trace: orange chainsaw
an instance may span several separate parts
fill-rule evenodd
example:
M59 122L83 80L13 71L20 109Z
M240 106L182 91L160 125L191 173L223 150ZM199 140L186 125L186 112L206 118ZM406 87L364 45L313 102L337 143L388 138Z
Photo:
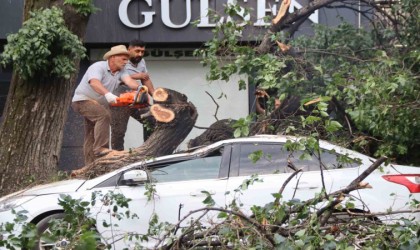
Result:
M141 86L135 91L133 91L120 94L120 96L116 98L116 103L112 103L111 106L118 107L144 108L150 106L149 101L148 88L145 86Z

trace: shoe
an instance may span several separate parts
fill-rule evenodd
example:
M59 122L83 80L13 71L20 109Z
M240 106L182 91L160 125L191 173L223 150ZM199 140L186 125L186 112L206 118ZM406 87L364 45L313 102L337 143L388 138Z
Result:
M102 157L112 152L114 150L107 149L105 149L99 152L94 154L95 157Z

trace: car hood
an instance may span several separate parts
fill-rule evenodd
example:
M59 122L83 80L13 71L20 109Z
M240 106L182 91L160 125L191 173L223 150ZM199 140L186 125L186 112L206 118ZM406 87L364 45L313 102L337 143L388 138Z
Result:
M77 189L87 180L82 180L77 179L73 180L68 180L50 183L50 184L39 185L31 188L19 191L8 196L8 198L19 195L29 196L32 195L39 195L63 193L69 192L73 192L77 191Z

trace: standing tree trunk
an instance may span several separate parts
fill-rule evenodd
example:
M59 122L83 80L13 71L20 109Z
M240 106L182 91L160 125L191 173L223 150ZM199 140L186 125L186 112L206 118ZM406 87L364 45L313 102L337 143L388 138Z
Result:
M69 79L57 78L42 74L27 80L22 79L14 70L7 100L2 124L0 124L0 195L4 195L33 183L39 183L46 180L56 173L59 160L64 126L67 115L67 111L71 101L71 96L75 87L78 70ZM80 15L69 5L64 5L62 0L58 1L50 0L39 1L33 0L25 0L23 16L26 21L29 17L29 12L42 8L49 8L55 5L63 10L66 27L83 40L89 16ZM79 60L75 59L74 63L79 69Z

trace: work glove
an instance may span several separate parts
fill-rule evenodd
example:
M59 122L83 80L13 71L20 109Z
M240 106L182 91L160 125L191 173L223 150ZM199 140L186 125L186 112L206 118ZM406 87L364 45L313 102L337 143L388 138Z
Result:
M117 96L113 94L110 92L109 92L104 95L108 103L116 103L117 101Z

